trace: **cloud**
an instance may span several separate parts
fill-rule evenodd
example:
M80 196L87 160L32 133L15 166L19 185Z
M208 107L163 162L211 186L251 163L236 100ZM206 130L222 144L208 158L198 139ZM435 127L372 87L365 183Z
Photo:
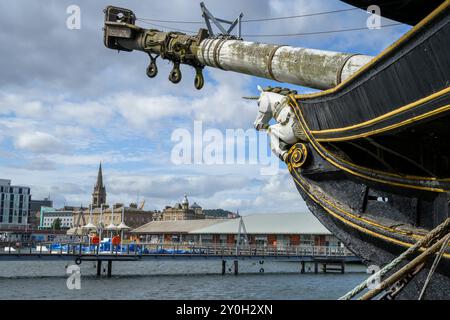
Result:
M210 70L209 74L216 83L213 85L209 84L207 94L192 101L192 108L194 112L193 116L195 120L201 120L211 125L220 126L228 128L250 128L257 113L257 107L254 101L250 101L242 99L243 96L250 95L251 91L248 90L250 82L249 77L232 73L226 73L216 70Z
M297 191L291 177L285 170L276 175L263 178L238 197L234 194L229 194L218 202L220 206L229 210L234 210L239 209L240 212L247 213L269 213L292 212L307 212L308 208Z
M41 101L35 100L28 100L24 97L8 93L0 94L0 116L15 114L16 116L28 118L34 118L39 115L42 115L44 109Z
M90 101L79 103L62 101L62 103L57 103L53 106L49 106L48 108L51 112L51 118L55 121L62 123L70 122L71 123L76 123L83 126L95 127L99 126L102 127L106 126L113 116L113 110L107 105L99 101L95 101L89 100Z
M209 197L215 195L216 193L245 187L249 182L249 178L237 176L203 175L190 176L168 175L147 176L135 175L124 176L122 175L108 177L107 182L109 186L108 191L113 194L125 194L135 196L137 193L150 198L175 199L180 197L185 193L195 197Z
M82 188L77 184L71 183L61 183L60 185L54 186L51 187L51 191L53 194L58 193L56 194L76 195L80 195L88 193L88 190L86 190Z
M21 168L32 171L53 171L57 168L56 164L52 161L42 158L36 158L38 159L33 159L23 165L16 166L16 167Z
M149 161L152 159L151 154L147 153L140 153L128 154L115 151L111 150L112 151L105 152L87 153L83 154L79 153L69 154L56 154L48 155L47 157L54 162L62 165L67 167L70 166L96 166L101 162L106 163L111 165L123 163L131 163L145 161Z
M152 123L161 119L169 117L188 117L190 113L190 105L188 100L175 96L164 95L146 96L133 94L128 92L116 96L110 99L110 104L124 119L128 124L134 127L148 130L152 127Z
M16 148L37 153L63 153L65 150L63 143L57 138L47 133L37 131L33 132L27 132L19 134L16 139L14 143Z

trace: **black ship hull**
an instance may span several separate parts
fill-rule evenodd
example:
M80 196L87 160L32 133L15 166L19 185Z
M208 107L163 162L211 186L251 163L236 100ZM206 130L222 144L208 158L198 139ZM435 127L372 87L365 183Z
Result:
M335 190L333 200L336 201L337 190L346 190L345 195L341 194L343 199L362 198L361 190L365 188L364 184L358 184L341 177L334 181L326 180L312 184L310 179L295 179L297 188L313 214L335 235L341 240L343 244L357 255L362 258L365 265L381 268L403 253L416 238L375 227L371 222L384 222L383 226L388 226L402 230L395 223L389 224L389 217L376 219L372 217L369 221L360 220L356 223L357 217L346 217L343 213L317 198L319 193L311 194L309 190L314 190L325 184L334 185L328 189ZM450 258L447 254L441 261L428 287L425 299L450 299ZM407 285L398 297L404 299L417 299L423 286L432 261L429 261L419 274L414 277ZM405 228L405 234L412 234L412 231ZM388 193L382 193L386 197ZM319 198L324 199L321 194ZM369 200L377 202L377 200Z
M287 163L298 190L315 216L351 250L363 259L367 265L384 266L419 240L449 217L450 173L450 46L449 2L445 2L397 42L382 53L352 77L334 88L317 94L291 96L291 106L307 137L307 141L293 146L290 151ZM425 299L450 299L450 255L448 247L428 287ZM430 260L415 277L405 285L398 298L417 299L432 262Z

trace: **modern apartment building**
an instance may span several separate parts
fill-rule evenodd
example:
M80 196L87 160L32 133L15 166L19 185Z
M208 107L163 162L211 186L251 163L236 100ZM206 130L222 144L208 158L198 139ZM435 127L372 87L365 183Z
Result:
M40 214L40 220L39 229L43 230L44 229L53 229L54 227L55 220L60 220L59 229L69 229L73 227L73 211L62 210L58 210L50 207L41 207Z
M31 196L29 187L11 185L11 180L4 179L0 179L0 230L20 229L24 229L27 227Z

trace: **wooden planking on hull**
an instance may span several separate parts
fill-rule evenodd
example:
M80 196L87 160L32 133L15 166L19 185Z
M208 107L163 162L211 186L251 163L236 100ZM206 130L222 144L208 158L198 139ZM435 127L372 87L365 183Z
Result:
M388 263L405 250L405 247L413 245L414 239L410 236L410 243L406 243L404 235L400 236L398 232L381 232L374 226L374 222L381 225L387 221L381 221L362 219L358 219L358 223L356 223L334 208L328 205L324 196L320 191L322 186L331 184L330 181L321 181L322 184L314 186L314 181L299 176L294 173L293 177L299 192L307 203L309 208L318 219L350 249L356 254L361 257L366 265L376 265L382 267ZM450 299L450 294L448 288L450 288L450 256L448 253L440 264L427 292L427 299ZM419 293L428 272L428 265L408 285L399 298L417 299ZM338 202L344 202L345 198L332 199ZM332 188L338 193L339 188Z
M389 113L441 91L449 87L450 61L447 56L450 49L450 24L450 3L445 2L437 9L398 41L376 57L351 77L334 88L317 93L299 95L295 96L298 101L309 127L313 133L319 135L323 131L336 130L351 126L358 125Z

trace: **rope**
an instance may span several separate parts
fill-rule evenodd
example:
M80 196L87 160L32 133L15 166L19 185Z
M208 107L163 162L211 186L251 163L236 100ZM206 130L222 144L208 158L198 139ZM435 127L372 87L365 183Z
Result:
M330 10L326 11L314 12L309 12L302 14L288 16L272 17L265 17L246 19L242 19L241 22L244 23L272 21L291 19L301 18L324 15L339 13L343 12L360 10L362 8L356 7L349 7L351 8L346 8ZM153 22L171 23L180 24L204 24L204 21L197 20L197 21L178 20L172 19L174 20L166 19L166 20L151 18L147 18L139 18L139 20L143 20ZM390 2L384 3L383 6L389 6L397 4L397 3L402 4L402 0L395 0Z
M379 294L379 293L403 278L410 273L421 264L425 263L428 258L441 248L442 244L446 242L446 238L442 238L436 242L422 253L411 261L380 284L377 288L373 289L362 296L359 300L369 300L373 298Z
M338 300L349 300L363 290L376 278L380 278L397 266L401 262L413 254L421 248L427 246L435 240L439 235L447 233L450 229L450 218L448 218L437 227L431 231L423 238L416 243L416 244L409 248L399 256L393 260L379 271L375 273L366 280L349 292L340 298Z
M273 21L280 20L300 18L323 15L331 14L349 11L359 10L359 8L347 8L345 9L340 9L328 11L319 12L288 16L276 17L263 18L245 19L241 20L242 23L253 22ZM148 18L140 18L140 20L143 20L155 22L169 23L182 24L204 24L204 21L197 21L175 20L164 20Z
M433 262L433 265L431 266L430 271L427 277L418 299L418 300L422 300L423 297L430 281L447 247L449 243L450 239L450 234L448 234L438 254Z
M374 31L374 30L368 29L366 25L363 27L356 27L352 28L336 29L319 31L307 32L294 33L272 34L245 34L241 37L248 38L271 37L294 37L307 36L329 34L357 31ZM178 28L172 26L153 23L145 20L139 19L135 19L145 24L164 29L169 29L194 35L198 32L197 31L188 29ZM403 25L402 23L391 23L389 24L383 24L379 27L382 28L393 27ZM375 29L376 30L380 29Z

